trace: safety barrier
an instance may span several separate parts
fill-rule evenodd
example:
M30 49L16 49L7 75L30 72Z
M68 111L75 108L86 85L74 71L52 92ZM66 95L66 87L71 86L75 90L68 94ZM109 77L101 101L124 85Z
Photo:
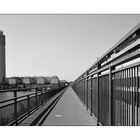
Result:
M140 90L140 24L138 24L125 36L106 53L99 59L87 70L72 83L73 88L81 100L90 112L95 115L98 121L98 125L118 125L125 126L129 125L133 126L140 125L140 94L139 96Z
M17 96L17 89L13 90L9 90L7 91L12 91L14 94L14 98L9 99L2 101L0 101L0 124L1 126L6 125L16 125L20 123L20 122L31 114L46 102L48 101L55 95L65 87L63 87L59 88L48 91L47 92L47 88L41 87L39 90L36 88L35 92L31 94L26 95L18 97Z

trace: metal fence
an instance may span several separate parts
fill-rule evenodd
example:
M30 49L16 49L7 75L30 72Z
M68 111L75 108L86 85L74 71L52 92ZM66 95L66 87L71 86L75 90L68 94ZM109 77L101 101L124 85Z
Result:
M15 125L17 124L23 119L32 113L47 101L55 95L61 90L65 87L63 87L59 88L48 91L47 90L47 89L43 87L39 90L37 90L33 93L28 95L17 97L17 90L11 90L14 94L14 98L8 99L9 100L0 101L0 124L1 126L10 125Z
M91 113L91 115L94 114L97 119L98 124L105 125L114 125L129 126L133 126L140 125L140 68L140 24L139 24L133 29L106 53L93 65L73 82L72 85L73 88L83 103Z

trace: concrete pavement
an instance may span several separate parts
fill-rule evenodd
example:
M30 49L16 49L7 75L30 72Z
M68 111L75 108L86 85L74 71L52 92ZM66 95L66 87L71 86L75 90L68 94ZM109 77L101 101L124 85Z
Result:
M44 122L43 125L46 126L46 125L49 126L93 126L97 125L97 121L95 117L90 115L87 111L83 104L80 101L78 97L75 93L71 87L69 87L65 92L64 94L56 105L47 118Z

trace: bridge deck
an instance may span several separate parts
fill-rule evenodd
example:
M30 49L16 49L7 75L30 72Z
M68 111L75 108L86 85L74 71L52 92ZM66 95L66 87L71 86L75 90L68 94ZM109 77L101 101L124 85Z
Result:
M54 108L47 118L44 122L43 125L46 126L46 125L51 126L67 126L65 125L72 126L91 126L97 125L97 122L94 116L90 116L90 115L87 111L84 106L80 101L76 94L74 92L70 86L65 92L61 99L59 101Z

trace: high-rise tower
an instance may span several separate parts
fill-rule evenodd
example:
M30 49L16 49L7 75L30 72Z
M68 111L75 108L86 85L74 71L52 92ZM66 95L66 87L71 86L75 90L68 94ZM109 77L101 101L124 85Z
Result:
M5 79L6 74L5 61L5 34L4 36L3 31L0 31L0 83L2 83Z

